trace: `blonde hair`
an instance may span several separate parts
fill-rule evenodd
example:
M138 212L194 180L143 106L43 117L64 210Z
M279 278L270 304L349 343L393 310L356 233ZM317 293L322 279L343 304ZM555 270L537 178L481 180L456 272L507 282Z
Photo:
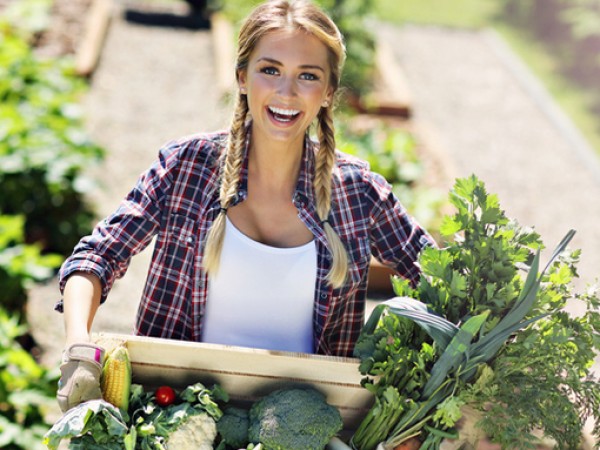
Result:
M301 30L318 38L327 48L330 75L329 86L334 93L339 87L341 72L345 58L345 48L342 36L337 27L325 13L308 0L276 0L266 2L255 8L242 25L239 35L236 68L236 76L239 82L239 72L246 69L252 52L262 37L269 32L285 29ZM317 134L320 146L317 153L314 180L314 186L317 203L316 209L323 226L333 257L327 280L335 287L343 286L347 275L348 257L345 248L328 220L331 207L332 173L335 162L335 150L336 148L332 101L326 107L322 107L317 116ZM239 91L235 97L234 112L221 171L220 202L221 210L208 232L204 256L204 266L208 273L215 273L218 269L224 235L226 212L236 195L246 140L246 121L249 109L246 96Z

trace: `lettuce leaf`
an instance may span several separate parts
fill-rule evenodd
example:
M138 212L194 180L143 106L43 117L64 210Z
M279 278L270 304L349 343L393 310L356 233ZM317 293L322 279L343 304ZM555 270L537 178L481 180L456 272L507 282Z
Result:
M104 400L93 400L83 403L67 411L44 436L44 444L51 450L56 450L63 439L72 439L69 448L74 449L97 449L120 450L124 448L124 440L129 431L126 421L120 410Z

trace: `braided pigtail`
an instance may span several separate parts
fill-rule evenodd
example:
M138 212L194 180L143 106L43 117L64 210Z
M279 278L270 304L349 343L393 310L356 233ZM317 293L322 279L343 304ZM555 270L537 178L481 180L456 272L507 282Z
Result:
M246 140L245 125L249 108L245 95L238 95L236 99L235 111L230 129L229 137L220 176L221 181L219 198L221 208L207 235L203 266L209 275L218 272L225 231L227 209L236 195L237 191L240 172L243 162L243 154Z
M317 202L317 212L323 224L325 234L332 251L333 259L328 278L333 287L337 288L343 285L347 276L348 264L348 255L340 239L328 221L331 205L332 171L335 161L335 151L336 147L332 111L331 106L321 108L318 117L317 132L320 144L320 148L316 158L315 179L314 183Z

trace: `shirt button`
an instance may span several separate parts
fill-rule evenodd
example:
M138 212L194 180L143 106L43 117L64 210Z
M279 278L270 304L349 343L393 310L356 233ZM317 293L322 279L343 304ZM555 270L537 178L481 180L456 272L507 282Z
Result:
M190 244L193 243L193 238L191 237L187 237L186 240L186 242Z
M319 296L323 299L326 299L327 298L327 294L323 293Z

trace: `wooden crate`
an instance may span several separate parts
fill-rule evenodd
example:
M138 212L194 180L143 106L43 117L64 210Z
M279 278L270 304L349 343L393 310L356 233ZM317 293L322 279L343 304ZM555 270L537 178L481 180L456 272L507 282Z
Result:
M372 403L372 395L360 385L361 375L358 370L358 360L354 359L230 346L106 333L96 335L95 341L107 349L121 342L126 343L132 363L133 382L150 388L165 384L180 388L196 382L202 382L208 386L214 383L221 384L234 402L252 402L280 387L311 386L326 395L328 402L338 408L343 418L346 432L355 429Z

